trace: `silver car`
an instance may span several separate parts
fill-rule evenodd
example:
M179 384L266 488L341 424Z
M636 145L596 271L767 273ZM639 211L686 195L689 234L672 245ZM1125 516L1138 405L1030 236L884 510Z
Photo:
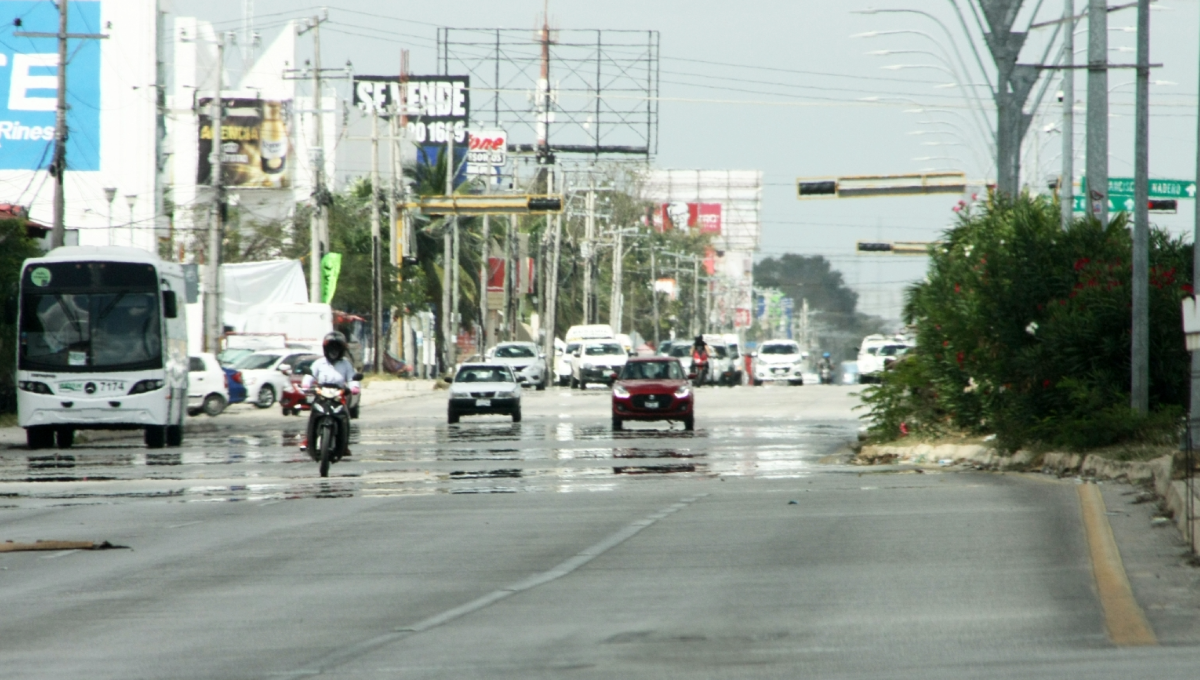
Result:
M508 366L522 386L532 386L539 390L544 390L548 381L546 362L535 343L514 341L500 343L487 352L488 362Z

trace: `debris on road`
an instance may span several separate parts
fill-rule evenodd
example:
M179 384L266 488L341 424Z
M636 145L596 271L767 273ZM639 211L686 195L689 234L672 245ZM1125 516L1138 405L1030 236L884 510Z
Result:
M7 552L40 551L85 550L129 549L127 546L112 545L108 540L98 543L87 541L71 541L51 540L47 541L39 540L33 543L17 543L10 540L0 544L0 553Z

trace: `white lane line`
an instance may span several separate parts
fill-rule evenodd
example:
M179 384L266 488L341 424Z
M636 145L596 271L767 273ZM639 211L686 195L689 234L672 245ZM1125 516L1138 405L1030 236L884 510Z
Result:
M61 557L79 552L79 550L63 550L65 551L58 552L51 554L43 556L39 559L56 559Z
M270 677L301 678L320 674L367 653L414 634L426 631L480 610L514 595L553 581L569 574L608 551L626 541L661 519L674 513L709 494L699 494L693 497L685 498L663 510L631 523L597 543L590 546L548 570L533 575L506 587L491 592L464 604L450 609L407 626L393 628L391 632L380 635L326 656L304 668L288 672L267 673Z
M201 520L197 520L199 521L194 521L182 523L181 524L169 525L168 526L169 529L180 528L194 525L204 522Z

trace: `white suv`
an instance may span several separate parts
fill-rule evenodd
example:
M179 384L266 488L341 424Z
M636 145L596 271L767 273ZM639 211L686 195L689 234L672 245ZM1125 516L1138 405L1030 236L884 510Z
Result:
M571 382L573 387L585 389L589 383L603 383L611 386L628 360L628 355L624 348L615 340L594 340L582 342L572 358L571 365L572 371Z
M803 364L805 356L796 342L789 340L771 340L761 344L754 355L754 385L761 385L766 382L786 382L790 385L803 385Z

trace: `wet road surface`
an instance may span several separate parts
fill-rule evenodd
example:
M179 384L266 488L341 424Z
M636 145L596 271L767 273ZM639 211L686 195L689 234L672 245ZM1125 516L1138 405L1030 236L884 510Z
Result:
M219 431L192 433L177 451L148 452L131 439L109 439L61 452L0 451L0 540L107 540L130 549L0 554L0 667L5 678L422 678L1131 677L1194 678L1200 656L1192 646L1116 650L1106 637L1072 483L1008 475L887 472L819 463L853 439L859 426L849 388L805 387L702 389L695 433L658 425L615 434L609 430L605 390L527 392L523 424L487 417L445 424L445 392L373 406L356 425L352 454L323 481L298 445L303 420L250 410L230 414Z

